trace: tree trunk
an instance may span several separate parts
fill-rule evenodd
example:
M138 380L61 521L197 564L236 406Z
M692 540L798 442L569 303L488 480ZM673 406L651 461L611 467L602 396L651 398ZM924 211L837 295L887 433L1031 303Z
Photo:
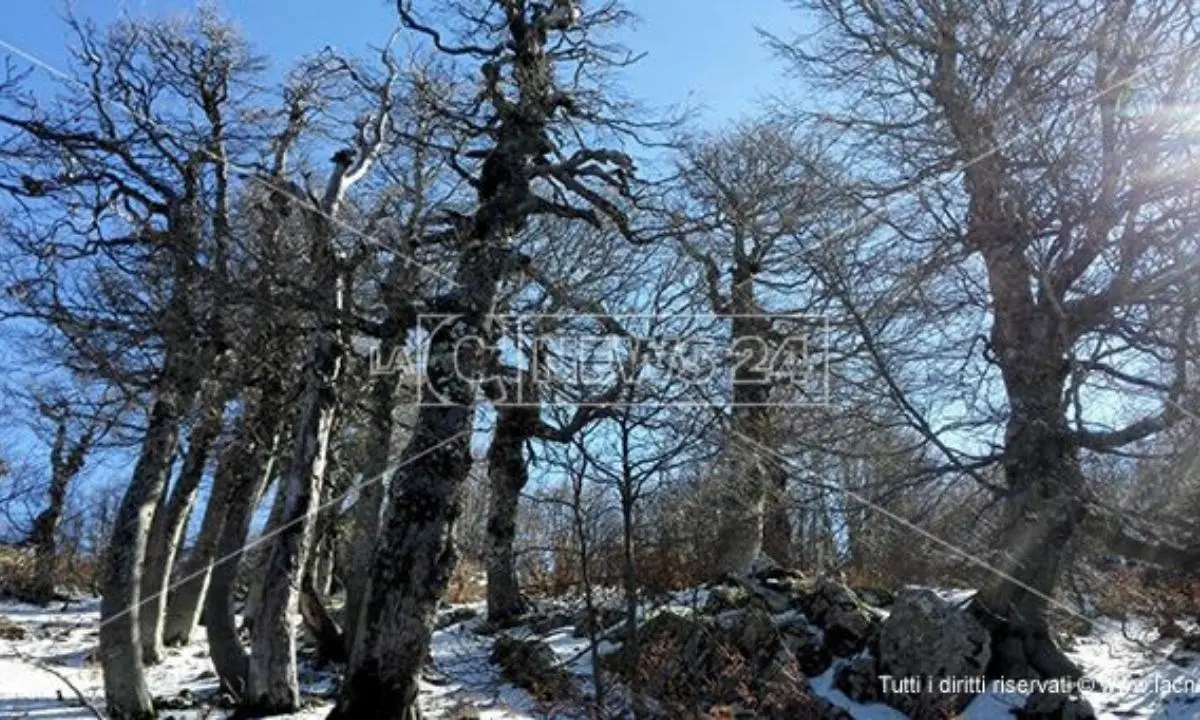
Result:
M514 545L520 494L528 481L528 472L523 454L523 447L529 436L528 413L537 411L521 407L501 407L497 408L496 426L488 455L488 473L490 484L489 513L488 517L487 606L489 624L497 628L508 627L515 623L526 610L516 575Z
M311 549L306 560L299 596L299 613L307 631L317 643L318 663L323 664L344 664L348 659L348 645L343 632L326 607L325 598L328 593L321 583L326 583L331 571L337 518L334 513L328 512L317 521ZM322 502L328 501L331 493L328 487Z
M366 603L357 627L348 670L331 720L419 719L418 674L429 650L437 605L448 584L457 560L453 539L454 523L459 513L461 489L471 467L470 440L477 390L474 381L485 367L483 354L495 335L489 316L494 310L499 284L505 275L520 269L519 258L506 244L524 226L534 207L530 166L546 154L545 132L556 105L551 64L544 49L547 34L521 30L525 23L513 23L512 76L521 85L518 109L493 94L493 104L501 119L493 144L481 166L476 210L461 242L453 292L435 303L448 314L430 332L418 418L389 489L388 518L372 562Z
M326 596L332 593L333 587L336 546L337 542L335 538L326 538L315 548L316 558L313 568L313 588L322 596Z
M230 504L226 499L239 491L237 485L246 473L252 475L273 460L275 437L281 421L278 416L280 409L277 397L283 391L272 383L268 390L247 401L234 429L234 440L222 455L216 470L198 537L180 572L180 579L169 595L164 634L165 644L169 646L186 645L200 620L214 560L217 555ZM276 397L266 397L266 392L275 393Z
M179 377L178 359L168 357L166 368L149 415L145 440L129 486L115 518L102 586L100 646L106 698L109 716L121 719L154 718L152 699L146 684L142 662L138 620L142 569L152 515L164 490L178 435L179 419L188 401L187 393L180 390L186 385Z
M348 660L347 645L343 632L326 608L322 594L316 586L314 579L314 571L317 563L313 562L303 576L299 601L300 614L306 629L315 640L317 644L318 661L323 664L331 663L343 664Z
M978 178L972 208L976 211L969 231L980 245L988 273L993 319L990 339L1004 381L1010 413L1006 429L1002 461L1008 490L1002 527L995 546L1002 549L993 567L995 577L983 588L974 606L993 634L993 653L988 672L1013 677L1076 677L1080 671L1058 649L1047 628L1045 612L1056 589L1060 568L1060 554L1082 523L1086 513L1084 476L1080 467L1078 441L1068 427L1063 398L1068 369L1066 333L1060 316L1049 301L1038 303L1029 281L1035 273L1024 253L1024 239L1011 230L1022 226L999 211L1000 201L985 191L991 187Z
M208 459L212 445L220 431L225 406L225 389L219 381L211 381L206 384L200 407L200 413L190 434L185 460L165 507L160 507L152 523L142 583L142 604L139 610L140 630L142 643L143 663L154 664L160 661L164 650L165 618L173 567Z
M216 470L198 537L181 568L179 582L170 590L164 627L164 643L168 646L182 646L189 643L192 633L199 622L212 568L212 562L217 552L229 505L224 499L232 492L231 484L236 480L237 472L236 464L243 451L240 445L251 441L247 436L246 419L244 415L240 420L233 444L223 453Z
M273 535L263 576L264 587L251 632L252 649L246 696L243 701L244 714L269 715L298 711L300 699L295 650L295 622L298 610L299 594L307 552L313 536L326 464L329 442L336 411L336 384L340 371L342 350L333 331L323 331L315 338L306 379L306 398L302 415L298 422L294 452L288 472L282 479L279 492L284 493L284 509L280 524L264 531Z
M790 516L790 504L787 492L787 472L781 463L773 462L770 474L772 483L767 495L763 533L763 552L779 565L785 567L791 567L795 561L793 548L792 527Z
M242 631L252 632L256 619L260 613L265 585L266 563L268 562L271 545L270 541L264 539L262 543L256 546L253 553L248 554L246 570L240 575L246 579L246 584L242 612ZM277 484L263 533L264 537L274 528L280 527L283 523L287 496Z
M222 687L239 700L245 696L249 661L240 639L233 604L233 591L255 508L270 482L279 435L269 429L279 418L264 412L252 425L267 432L251 436L262 439L253 443L239 443L233 457L237 461L228 486L228 494L223 498L214 497L213 502L222 502L227 508L217 552L218 558L211 571L211 578L204 602L205 628L211 657Z
M1060 550L1070 542L1085 518L1084 480L1075 449L1068 444L1065 420L1060 417L1058 424L1040 419L1024 423L1019 419L1011 426L1004 464L1012 494L1006 504L1002 532L995 545L1003 549L992 566L998 572L994 580L984 587L975 603L976 611L993 635L993 653L988 675L1023 678L1078 677L1079 669L1059 650L1046 624L1046 610L1056 590L1060 569Z
M35 571L31 586L26 593L29 602L45 605L55 599L56 595L55 581L57 577L57 554L56 533L65 502L68 479L61 478L56 471L52 476L49 497L49 506L39 514L35 520L29 539L35 550Z
M429 649L437 605L447 586L457 560L452 530L459 511L459 495L470 469L470 436L476 389L471 381L483 366L475 344L459 345L462 338L491 336L485 329L488 310L492 307L506 256L504 250L477 241L465 251L457 278L461 311L440 325L431 334L422 401L413 433L389 488L389 516L374 559L368 587L368 601L363 610L342 692L330 718L419 718L418 674Z
M51 481L48 493L48 506L36 518L27 542L35 548L35 571L32 585L27 592L30 601L40 604L50 603L56 596L55 582L58 576L56 534L65 504L68 486L83 468L85 457L91 446L92 436L89 430L68 451L67 446L67 424L65 418L59 420L53 445L51 449Z
M353 647L366 596L374 549L378 539L384 501L385 486L379 477L386 472L390 462L394 427L395 391L398 379L391 375L377 377L372 381L366 460L363 470L363 482L353 509L353 527L349 545L349 571L346 576L345 633L348 650ZM389 349L391 344L384 342L382 348Z
M721 523L718 533L718 565L725 574L746 575L762 552L770 467L762 459L762 447L770 444L769 381L761 370L764 364L763 347L758 341L768 336L769 324L765 317L749 315L754 306L751 281L734 274L732 333L734 352L742 353L734 374L732 421L729 456L732 460L723 498Z

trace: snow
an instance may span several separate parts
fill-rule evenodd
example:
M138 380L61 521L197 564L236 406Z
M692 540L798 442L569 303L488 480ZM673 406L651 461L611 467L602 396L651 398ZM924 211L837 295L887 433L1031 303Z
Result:
M883 704L864 704L855 702L833 686L835 676L838 671L847 661L838 659L826 672L816 678L810 678L809 684L814 693L835 705L848 711L857 719L866 720L905 720L906 716L897 710Z
M1136 718L1159 720L1194 720L1200 717L1200 656L1176 652L1176 641L1160 639L1150 623L1135 619L1124 622L1106 617L1093 620L1093 633L1075 639L1066 654L1084 670L1088 680L1082 694L1091 704L1101 720ZM837 671L847 661L839 660L823 674L809 681L814 692L861 720L903 720L905 715L883 704L855 703L832 685ZM1012 720L1015 710L1023 707L1026 697L1020 693L986 692L975 697L963 713L964 720ZM931 588L942 597L957 603L967 603L975 591Z
M98 642L98 600L87 600L65 610L40 608L14 603L0 603L0 627L6 619L25 630L24 640L0 639L0 718L26 718L42 720L63 720L95 717L94 713L78 701L74 690L45 667L62 674L97 708L103 709L103 685L99 665L91 661ZM478 619L446 627L435 633L431 653L434 662L421 681L422 704L429 718L445 717L464 704L475 708L484 720L542 717L534 714L535 704L526 693L501 681L488 659L493 639L476 634ZM177 698L182 691L204 699L217 690L202 631L189 647L168 649L165 661L147 669L147 682L155 698ZM328 714L335 685L331 676L301 665L301 685L310 706L296 714L281 717L299 720L315 720ZM182 720L202 718L202 711L166 710L160 714ZM562 640L558 644L564 654L578 644ZM218 718L227 716L220 711L207 717Z
M0 639L0 717L63 720L94 717L93 711L79 703L72 685L95 707L102 708L102 678L94 657L98 635L98 601L88 600L44 609L13 603L0 603L0 627L12 623L25 631L22 639ZM1149 718L1171 720L1200 717L1200 658L1176 651L1176 641L1159 638L1151 623L1099 618L1090 635L1076 638L1067 652L1095 682L1082 692L1102 718ZM483 609L477 604L468 606L480 615L436 631L431 648L432 663L420 682L423 709L429 718L447 718L466 705L488 720L548 717L547 712L523 691L503 681L489 659L494 637L479 633ZM195 642L187 648L170 649L164 662L148 669L148 681L155 697L174 698L182 694L206 699L217 691L202 632ZM588 638L576 638L569 626L540 635L570 672L584 695L591 694L592 658ZM832 685L843 660L809 682L815 693L864 720L903 720L904 714L882 704L856 704ZM290 718L313 720L326 716L336 689L336 678L302 664L301 679L307 702L306 709ZM962 714L966 720L1009 720L1025 700L1020 693L987 692L976 697ZM642 614L644 618L660 612L691 613L707 599L703 592L688 591L668 598ZM937 590L944 597L966 603L972 593L962 590ZM201 711L163 711L179 720L200 718ZM508 631L515 637L535 636L528 627ZM597 649L602 655L618 647L605 639ZM560 719L573 716L557 708ZM225 717L220 711L208 717Z

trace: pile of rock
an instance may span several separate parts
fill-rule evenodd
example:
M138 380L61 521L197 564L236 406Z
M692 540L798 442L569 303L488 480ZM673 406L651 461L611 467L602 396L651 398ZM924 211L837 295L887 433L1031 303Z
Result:
M618 649L602 657L602 669L622 679L636 694L645 714L673 717L714 716L731 713L738 718L847 718L851 715L812 693L808 680L833 670L833 685L857 703L884 702L911 717L956 717L985 686L992 641L989 631L971 610L969 600L922 588L908 588L896 594L875 590L855 590L830 578L813 578L775 567L711 586L700 613L660 611L638 629L636 646L621 632L608 638L623 641ZM1086 701L1069 696L1033 696L1021 713L1026 718L1086 718L1094 716ZM616 612L599 620L601 627L621 620Z

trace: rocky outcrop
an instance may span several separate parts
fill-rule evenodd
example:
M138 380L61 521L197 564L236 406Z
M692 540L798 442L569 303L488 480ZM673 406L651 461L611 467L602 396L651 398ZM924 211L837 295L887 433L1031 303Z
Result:
M635 655L629 644L602 658L602 668L623 678L648 698L657 709L654 714L664 717L716 716L714 708L726 708L730 717L763 718L850 718L847 714L812 693L798 655L791 650L795 638L813 638L812 629L796 614L785 617L770 614L764 607L730 608L716 617L688 617L664 611L650 620L639 630L640 653Z
M930 589L910 588L899 594L888 618L881 624L877 645L878 670L880 677L889 676L897 679L920 678L923 684L929 679L948 678L980 678L984 676L990 657L990 637L986 628L963 606L945 599ZM887 694L886 700L892 705L914 717L936 717L947 712L951 717L961 711L973 696L968 693L914 692Z

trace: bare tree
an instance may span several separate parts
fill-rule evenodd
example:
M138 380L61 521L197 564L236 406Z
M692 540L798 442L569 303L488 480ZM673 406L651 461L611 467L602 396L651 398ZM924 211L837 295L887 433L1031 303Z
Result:
M350 265L335 243L339 220L350 189L367 175L389 133L396 68L385 50L386 75L380 80L367 80L347 64L347 73L379 102L358 124L353 147L335 153L324 191L315 207L301 207L310 247L309 276L315 299L315 327L308 338L302 391L290 466L281 479L278 491L284 495L282 516L266 529L273 537L263 578L264 591L252 631L252 646L245 704L253 712L271 713L292 712L300 707L295 654L295 625L303 570L316 519L332 429L337 408L337 395L347 339L344 327Z
M46 506L36 517L25 542L35 549L35 562L31 586L24 591L30 601L45 604L56 598L55 582L59 576L57 539L71 484L82 471L88 456L120 418L122 408L119 403L114 407L102 397L94 403L73 399L60 390L46 395L39 393L34 396L38 414L54 426L50 448L50 477Z
M733 366L729 424L732 437L727 454L728 497L724 500L718 551L721 568L733 574L745 574L763 550L777 563L792 563L792 531L785 500L788 473L785 464L744 445L742 438L767 446L778 446L782 391L799 400L807 387L777 388L795 369L777 365L780 351L801 354L802 347L784 347L797 325L780 325L787 317L815 311L821 291L805 263L796 261L821 238L837 203L832 201L816 142L782 120L764 120L744 125L723 136L701 139L687 146L680 161L683 198L691 215L690 232L678 240L683 252L697 264L700 281L710 311L728 321L730 332L728 348Z
M626 57L588 40L594 29L620 20L624 14L610 4L586 16L568 1L549 8L520 0L488 4L456 3L469 25L456 44L448 44L440 32L421 21L406 1L398 4L403 24L445 54L477 63L484 87L470 97L445 97L438 113L469 129L473 156L482 159L478 173L469 179L477 194L471 213L448 216L448 242L457 252L454 289L431 304L450 318L432 331L424 387L434 393L424 396L414 430L391 486L388 516L371 571L369 599L358 629L343 692L331 717L418 717L417 674L429 647L434 611L456 561L452 538L459 492L470 468L469 440L476 390L471 378L481 377L485 359L477 348L458 349L462 338L492 339L495 330L490 320L500 283L520 269L523 261L508 245L532 215L551 214L597 223L610 222L628 229L629 222L612 196L628 191L632 162L624 153L587 147L568 148L568 132L555 139L552 130L580 125L621 133L621 123L604 115L612 107L587 87L559 88L556 83L559 66L586 65L596 74ZM590 82L591 73L574 72L577 83ZM595 135L576 130L576 140Z
M1004 520L995 543L994 574L976 606L994 630L994 670L1010 676L1063 676L1076 670L1055 648L1044 619L1060 575L1060 549L1078 535L1086 520L1108 514L1092 502L1080 454L1115 451L1153 435L1179 420L1187 406L1184 359L1194 341L1197 212L1189 167L1172 162L1196 150L1180 118L1135 110L1176 106L1197 94L1191 71L1200 48L1196 17L1188 4L1123 2L1092 9L1059 2L923 4L820 0L795 4L814 13L823 31L809 43L772 42L779 53L813 82L836 89L848 103L823 117L846 130L850 162L870 169L872 183L857 196L873 212L897 193L912 192L916 199L885 214L890 238L907 240L881 255L907 253L908 291L892 295L893 302L937 286L942 307L959 302L959 318L988 316L992 328L972 366L986 365L988 390L1007 406L995 456L1004 470ZM1141 401L1146 416L1114 429L1096 415L1095 393L1101 388L1126 394L1153 392L1161 409ZM905 410L926 433L931 428L910 403ZM957 287L940 280L958 275Z
M43 237L55 263L94 256L109 259L111 272L96 277L102 287L128 268L120 262L132 259L146 279L156 281L151 308L135 306L157 340L146 386L152 396L143 447L115 521L103 587L101 650L109 712L116 717L143 717L153 712L142 669L138 623L142 569L151 519L165 485L182 420L222 349L216 338L207 335L204 317L213 304L202 300L202 289L218 288L224 271L221 233L206 218L223 215L221 192L208 193L219 151L234 120L224 116L230 85L262 68L240 39L212 14L201 14L192 20L173 22L120 21L103 34L72 20L80 46L73 58L83 79L71 85L58 106L42 110L31 98L19 103L15 114L0 114L0 122L26 139L28 159L41 163L4 188L30 205L58 206L71 218L79 205L92 208L92 219L72 238L60 229ZM103 356L103 330L121 331L126 325L88 311L88 303L81 303L82 314L73 314L54 277L42 273L33 294L59 329L82 346L78 354L102 374L110 361ZM171 114L188 107L200 121ZM83 323L99 331L89 338L78 330Z

